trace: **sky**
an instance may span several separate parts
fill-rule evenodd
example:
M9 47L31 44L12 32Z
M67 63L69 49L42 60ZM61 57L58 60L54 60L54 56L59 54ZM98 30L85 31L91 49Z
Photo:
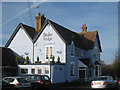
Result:
M0 38L2 41L0 42L0 46L5 46L5 45L12 34L16 28L19 23L23 23L30 26L35 27L35 17L37 14L37 12L40 12L40 14L45 14L45 17L75 32L81 32L81 25L85 23L86 23L88 29L86 30L89 31L93 31L98 30L98 32L101 44L102 49L101 58L106 64L110 64L113 63L114 57L118 49L118 2L2 2L2 29L0 32L0 36L3 35ZM36 10L36 6L41 6L37 9Z

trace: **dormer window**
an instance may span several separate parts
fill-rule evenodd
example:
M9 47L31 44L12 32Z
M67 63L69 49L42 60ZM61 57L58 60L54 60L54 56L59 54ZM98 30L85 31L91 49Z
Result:
M71 49L71 56L74 56L74 44L72 42Z

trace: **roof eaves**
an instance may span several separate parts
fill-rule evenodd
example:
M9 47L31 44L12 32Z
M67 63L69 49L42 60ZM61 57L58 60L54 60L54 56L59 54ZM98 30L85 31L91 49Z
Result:
M62 40L64 43L67 43L59 33L49 19L48 22L52 27L58 35Z
M30 39L33 43L33 41L32 39L22 24L21 25L21 26Z
M97 31L98 44L99 44L100 52L102 52L101 44L100 41L99 36Z
M22 23L19 23L19 24L9 39L5 46L6 47L8 47L15 36L20 28Z

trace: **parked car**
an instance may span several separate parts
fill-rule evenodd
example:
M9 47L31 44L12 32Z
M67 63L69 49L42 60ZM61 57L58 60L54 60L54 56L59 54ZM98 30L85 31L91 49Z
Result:
M14 84L10 84L3 80L2 81L2 90L15 90L15 85Z
M25 77L30 83L31 81L32 88L41 88L39 87L44 88L49 88L51 83L51 81L48 75L26 75Z
M31 87L31 83L26 80L25 78L21 77L4 77L3 80L8 83L14 85L15 85L16 88L30 88Z
M117 83L118 83L118 89L120 90L120 78Z
M92 82L91 80L91 89L98 89L101 88L99 89L112 88L116 88L117 84L117 81L115 80L110 76L100 76L96 77Z

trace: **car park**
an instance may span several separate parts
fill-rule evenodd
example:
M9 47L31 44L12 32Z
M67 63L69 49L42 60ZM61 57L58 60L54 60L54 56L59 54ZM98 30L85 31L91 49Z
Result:
M96 77L92 82L91 80L91 89L101 89L112 88L116 88L117 84L117 81L115 80L110 76L100 76Z
M16 88L31 88L31 83L26 80L25 78L21 77L17 77L19 76L15 77L4 77L3 80L8 83L12 85L15 85Z
M2 81L2 90L15 90L15 85L14 84L10 84L3 80Z
M51 84L51 81L48 75L27 75L25 76L26 80L29 80L27 81L31 82L32 89L33 88L49 88Z

